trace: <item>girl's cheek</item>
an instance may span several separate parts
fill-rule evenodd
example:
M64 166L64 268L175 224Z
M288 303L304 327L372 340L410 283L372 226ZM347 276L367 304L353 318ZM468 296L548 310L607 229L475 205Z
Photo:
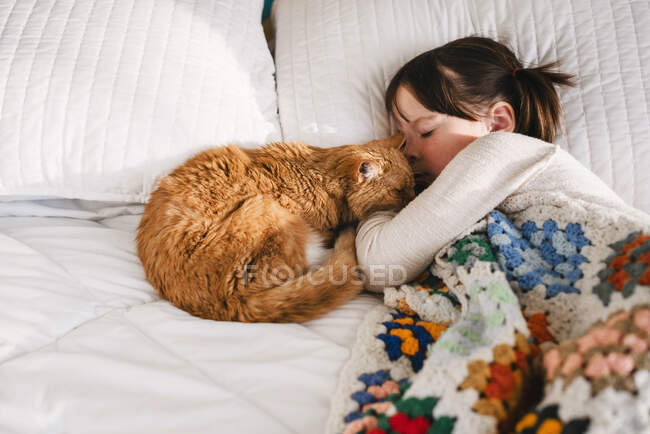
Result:
M427 154L426 161L429 171L437 175L439 171L440 167L439 167L441 162L440 161L439 157L435 152L431 152Z
M428 160L431 161L436 161L439 157L439 153L438 149L439 149L433 141L428 141L426 145L426 155Z

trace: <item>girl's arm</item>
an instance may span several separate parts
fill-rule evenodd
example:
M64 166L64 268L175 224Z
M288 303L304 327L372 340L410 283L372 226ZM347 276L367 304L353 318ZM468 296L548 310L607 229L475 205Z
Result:
M491 133L472 142L451 161L433 183L402 210L398 213L384 212L375 213L360 224L357 230L356 246L358 261L368 277L367 289L380 290L388 286L395 286L412 280L426 268L440 249L499 205L503 200L516 191L528 180L546 167L557 150L555 145L515 133Z

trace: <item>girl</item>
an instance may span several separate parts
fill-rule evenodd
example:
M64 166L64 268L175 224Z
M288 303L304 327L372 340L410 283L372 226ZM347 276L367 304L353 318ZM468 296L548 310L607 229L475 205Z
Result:
M476 373L505 353L503 348L515 348L516 334L530 335L531 317L542 318L551 336L542 350L547 383L543 402L516 425L516 431L539 430L544 418L554 419L544 432L560 432L563 426L571 432L582 432L590 426L604 432L638 432L649 427L650 363L648 356L650 325L650 236L650 216L625 204L609 187L558 146L551 144L563 118L555 87L572 85L571 75L551 71L553 65L526 68L506 46L487 38L468 36L417 56L397 71L386 92L386 106L404 137L403 149L422 191L402 212L378 212L359 224L356 241L358 261L367 272L369 289L378 291L410 282L432 264L432 271L439 275L462 304L461 315L429 349L428 358L408 393L412 396L434 396L438 401L433 416L445 415L456 421L454 432L491 432L514 427L514 412L522 409L488 393ZM458 241L472 232L481 234L464 240L474 246L466 255L478 257L477 249L490 253L475 262L457 260L454 254L466 246ZM408 309L435 319L437 313L424 305ZM488 266L471 266L493 255L497 258ZM613 414L602 409L617 407ZM473 386L477 395L466 394ZM408 293L408 284L398 290Z
M410 281L425 269L439 249L512 195L526 193L561 192L570 197L588 197L591 201L638 215L639 211L630 209L612 190L568 154L551 144L562 121L561 107L554 85L571 85L571 75L551 71L552 64L527 69L506 46L488 38L466 37L421 54L404 65L393 78L386 91L386 109L392 114L405 138L403 150L410 162L420 191L431 185L398 215L386 212L376 214L359 225L357 236L357 256L370 275L369 288L378 290ZM487 137L483 140L475 140L495 132L515 132L542 140L534 141L518 137ZM386 264L401 265L405 273L384 273ZM452 159L453 166L444 171Z

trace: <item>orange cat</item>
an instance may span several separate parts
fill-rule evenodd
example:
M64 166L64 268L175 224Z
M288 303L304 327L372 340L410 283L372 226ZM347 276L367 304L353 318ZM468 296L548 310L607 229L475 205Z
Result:
M343 227L353 225L374 211L400 208L413 198L413 177L407 162L397 148L401 142L401 135L359 146L349 145L326 149L299 143L274 143L259 149L247 150L232 146L210 149L193 157L162 179L147 204L138 229L137 241L138 253L149 281L161 294L176 306L202 318L251 322L300 322L313 319L348 301L362 290L361 277L354 271L357 265L353 229ZM339 232L329 259L310 258L310 245L332 239ZM306 270L313 264L323 265L316 269Z

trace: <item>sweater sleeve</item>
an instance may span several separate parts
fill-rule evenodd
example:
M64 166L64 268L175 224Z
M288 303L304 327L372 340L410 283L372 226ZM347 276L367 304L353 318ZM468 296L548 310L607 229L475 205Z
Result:
M433 183L398 213L378 212L361 222L357 229L356 246L358 260L367 277L366 288L380 292L384 287L400 285L415 278L431 263L436 253L448 243L495 208L505 199L546 167L558 149L555 145L515 133L492 133L478 139L471 143L451 161Z

